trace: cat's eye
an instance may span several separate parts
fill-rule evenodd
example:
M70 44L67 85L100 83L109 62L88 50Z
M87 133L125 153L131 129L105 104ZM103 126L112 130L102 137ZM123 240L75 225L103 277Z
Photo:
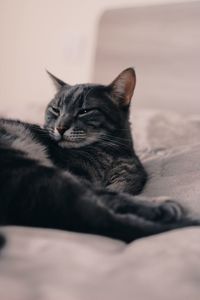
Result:
M83 110L80 110L78 114L81 115L85 114L89 112L89 110L85 109L81 109Z
M59 115L60 111L57 107L51 106L51 111L54 115L58 116L56 115Z

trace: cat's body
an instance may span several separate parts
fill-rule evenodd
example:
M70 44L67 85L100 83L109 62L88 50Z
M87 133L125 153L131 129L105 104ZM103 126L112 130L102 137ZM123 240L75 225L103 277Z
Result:
M193 223L187 220L185 213L179 205L173 202L156 203L143 200L138 196L132 197L141 191L147 179L146 173L134 151L128 120L129 105L135 85L135 75L132 69L127 69L119 75L110 86L88 85L79 85L72 87L53 77L59 87L58 92L47 108L46 113L45 130L39 126L12 120L0 120L0 225L9 224L66 229L82 232L96 233L128 241L144 236Z
M7 157L10 151L16 152L17 156L23 156L23 160L32 161L34 165L59 168L61 170L70 172L85 183L90 184L95 188L103 188L123 192L128 192L134 195L138 194L142 189L146 181L147 174L135 153L131 143L122 145L122 137L120 146L111 141L102 141L80 148L62 148L49 136L48 131L34 124L26 123L16 120L0 119L0 136L1 138L0 147L1 154L0 159L2 166ZM121 170L123 170L123 174L119 175ZM130 183L128 180L130 176Z

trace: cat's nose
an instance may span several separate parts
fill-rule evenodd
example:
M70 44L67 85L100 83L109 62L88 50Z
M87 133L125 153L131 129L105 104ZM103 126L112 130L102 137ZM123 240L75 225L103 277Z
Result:
M57 130L61 136L63 135L66 130L66 128L64 127L57 127Z

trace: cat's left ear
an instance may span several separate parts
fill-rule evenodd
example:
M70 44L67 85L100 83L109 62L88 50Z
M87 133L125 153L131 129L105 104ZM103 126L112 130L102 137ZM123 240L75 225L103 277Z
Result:
M109 86L110 92L111 90L111 95L114 101L118 103L120 106L124 107L128 107L131 101L131 99L133 95L136 83L136 77L135 70L132 68L127 68L119 74Z
M62 87L66 86L64 87L69 87L71 86L55 76L47 70L46 71L47 73L53 82L54 86L55 86L57 91L59 91Z

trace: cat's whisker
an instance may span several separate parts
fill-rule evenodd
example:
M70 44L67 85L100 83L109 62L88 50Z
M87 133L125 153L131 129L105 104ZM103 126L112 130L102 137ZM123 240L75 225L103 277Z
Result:
M127 149L127 147L123 144L120 143L120 144L116 142L115 143L111 142L106 139L101 138L101 142L105 143L105 147L108 149L113 150L113 153L117 153L115 152L121 153L121 151Z
M123 144L121 140L120 141L116 139L113 138L113 140L110 139L111 135L110 137L108 136L101 136L101 139L105 141L106 142L108 142L114 145L119 145L125 147L127 147L127 143L126 139ZM130 142L131 142L131 140L127 140Z
M118 137L114 135L108 134L104 135L109 138L112 137L114 141L115 140L123 141L127 142L125 141L131 141L131 138L128 138Z

